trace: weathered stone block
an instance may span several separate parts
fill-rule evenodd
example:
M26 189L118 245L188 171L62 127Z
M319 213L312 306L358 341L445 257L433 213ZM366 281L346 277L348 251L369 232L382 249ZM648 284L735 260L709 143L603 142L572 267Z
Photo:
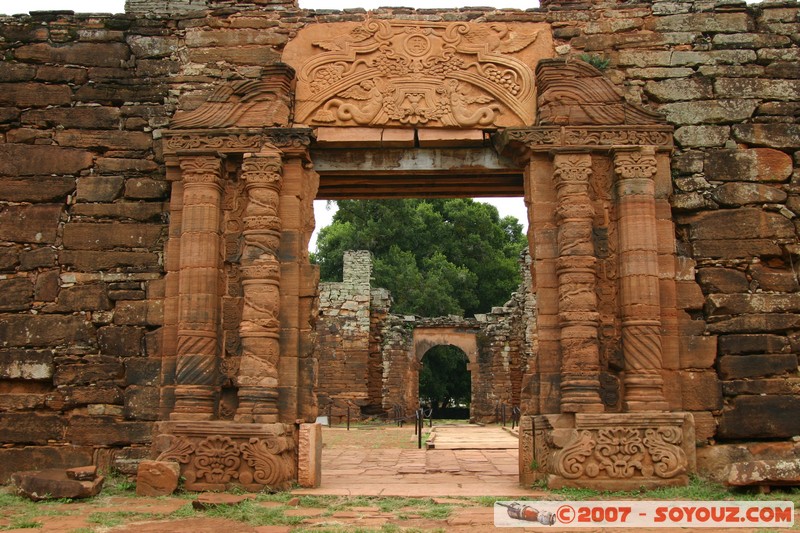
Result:
M35 270L41 268L50 268L55 266L57 257L57 252L51 247L42 247L29 250L27 250L20 254L20 270Z
M783 314L779 313L772 314L756 314L740 316L707 323L708 331L712 333L747 333L778 332L800 328L800 316L794 313Z
M92 162L92 154L87 151L56 146L5 144L0 144L0 175L13 176L47 175L52 174L74 174L91 166Z
M778 238L791 238L794 234L794 227L791 221L779 214L755 208L743 208L735 210L724 210L699 214L691 218L688 223L689 235L690 240L732 240Z
M56 47L43 43L30 44L21 46L15 50L15 57L19 59L42 63L63 64L103 67L118 67L130 57L130 51L127 45L123 43L88 43L78 42Z
M121 325L142 325L157 326L163 324L163 300L147 300L143 301L119 301L116 306L114 318L114 324Z
M99 416L95 417L76 415L70 419L66 437L69 442L76 445L114 446L130 444L146 444L152 440L153 424L148 422L121 421L115 417L107 416Z
M34 297L36 301L43 302L54 302L56 299L60 290L60 269L52 269L40 272L36 277L36 282L34 288Z
M716 35L712 38L712 42L715 48L757 49L762 48L782 47L790 44L791 40L787 36L781 35L750 33L721 33Z
M0 280L0 294L2 294L2 298L0 298L0 311L20 311L30 309L33 301L33 283L26 277L19 277L2 280Z
M14 271L19 264L19 252L15 246L0 246L0 271Z
M142 358L138 357L125 360L125 379L126 383L131 385L150 386L156 387L160 385L161 377L161 359L153 357Z
M303 487L313 488L317 487L321 484L322 470L322 431L321 424L316 423L314 424L301 424L299 431L298 468L298 484Z
M763 264L752 264L747 270L760 289L765 291L786 292L795 292L800 290L800 285L794 271L790 269L783 269L771 268Z
M737 207L750 204L777 203L783 203L787 198L787 193L778 188L756 183L725 183L715 189L712 193L712 199L722 206Z
M0 209L0 240L27 243L38 243L42 244L55 242L63 206L52 204L39 204L37 205L6 205Z
M22 412L24 413L0 413L0 433L3 443L24 444L46 444L48 440L63 441L66 425L64 417L58 414L53 414Z
M70 103L72 96L72 91L68 86L60 85L52 85L30 82L32 83L3 83L3 92L0 92L0 105L16 106L21 108L32 107L43 107L64 105Z
M0 483L6 484L13 472L40 469L62 468L91 464L93 457L93 446L84 447L70 446L36 446L30 447L0 448Z
M93 383L86 386L58 386L56 392L52 393L48 399L47 406L52 409L71 409L78 407L94 404L117 405L122 405L124 402L122 391L117 385L109 381Z
M0 179L0 197L8 201L17 202L31 202L35 203L46 202L57 202L62 201L76 188L75 179L67 177L38 177L32 178L4 178Z
M697 279L705 293L736 293L747 292L749 288L749 283L744 272L737 270L727 268L711 267L704 267L697 270Z
M684 282L676 282L676 304L679 309L701 309L705 300L699 285L693 281L688 281Z
M158 165L153 161L146 159L137 159L109 157L98 157L96 163L96 168L99 173L113 173L133 171L144 172L150 172L158 169Z
M173 36L129 35L126 40L137 60L144 58L161 58L170 56L177 51L179 45L178 38Z
M119 127L120 121L119 109L114 107L98 106L80 106L82 107L37 109L26 111L22 114L21 121L22 125L31 125L43 128L56 128L54 127L89 129L115 129Z
M116 176L114 177L104 176L100 177L92 176L79 178L77 182L77 200L87 202L109 202L115 200L121 193L124 182L124 178Z
M48 347L66 344L81 344L90 342L94 337L94 327L81 316L27 315L1 315L0 320L0 347L19 347L23 346L40 347Z
M96 148L114 150L150 150L153 140L151 134L137 131L101 130L80 130L73 129L57 131L53 137L59 145L83 148Z
M69 357L56 357L56 369L53 382L57 386L63 386L86 385L116 380L120 380L124 375L124 365L118 358L108 356L90 355L84 357L69 356Z
M723 381L723 395L728 396L753 395L784 395L782 394L795 395L800 391L800 378L792 377L778 377L774 378L751 379L728 381Z
M197 29L189 29L186 34L186 46L191 48L214 47L222 47L252 45L284 45L288 40L285 34L274 32L268 32L256 30L228 29L213 30Z
M35 79L39 81L62 83L72 83L78 85L82 85L88 81L88 70L84 68L46 65L38 67Z
M707 316L736 315L754 313L775 313L796 312L800 311L800 294L782 294L755 293L751 294L711 294L707 299L706 310Z
M17 488L18 493L34 501L38 501L50 499L76 499L92 497L100 493L105 477L100 476L90 481L81 481L69 479L64 469L50 470L19 472L12 473L12 479Z
M724 439L787 438L800 434L800 419L797 415L800 410L800 400L797 396L779 395L771 396L741 396L733 399L730 408L723 411L719 424L718 437Z
M138 496L148 496L153 497L169 495L173 493L177 489L180 477L180 467L177 462L169 461L162 461L144 460L139 463L137 471L136 492Z
M4 349L0 349L0 379L46 380L52 379L54 369L53 356L53 351L47 350Z
M721 355L728 354L732 355L762 353L782 353L791 349L790 343L788 337L772 334L742 334L740 335L722 335L718 337L719 351Z
M8 63L2 63L0 66L0 79L6 82L10 82L27 81L32 80L37 71L33 65Z
M754 145L767 147L796 149L800 148L800 125L792 124L776 123L778 124L738 124L733 126L732 131L733 136L737 141Z
M722 409L722 387L715 371L710 370L708 371L679 371L681 385L683 408L692 411L710 411Z
M125 389L124 396L125 403L123 413L126 419L131 420L158 420L160 390L156 386L145 386L131 385Z
M106 326L98 329L98 343L101 354L123 357L126 356L137 356L142 355L143 349L144 330L142 328L126 326Z
M69 250L64 250L59 253L59 262L65 266L71 266L78 270L86 271L105 270L116 268L128 268L133 271L154 270L159 270L159 258L156 253L146 252L107 251Z
M754 23L747 13L686 13L659 17L655 18L654 27L655 31L673 31L684 32L688 31L705 32L744 33L754 30Z
M90 204L85 203L76 205L72 208L71 213L76 216L87 216L99 219L105 218L116 219L127 219L142 222L159 222L164 214L168 211L168 206L164 204L156 202L118 202L109 204L94 203Z
M797 372L798 360L796 354L753 354L749 355L724 355L719 358L718 365L720 378L726 380L768 376Z
M730 136L730 126L686 125L677 129L674 134L675 141L684 148L694 148L723 146Z
M800 459L782 459L784 460L753 461L736 463L732 464L727 480L727 484L733 486L739 486L762 485L766 486L785 485L795 486L800 484Z
M722 78L714 81L714 94L720 98L755 98L775 100L797 100L800 95L800 81L795 80L762 79L756 78Z
M281 53L268 46L237 46L235 47L195 48L189 49L188 55L189 61L200 63L213 63L219 61L223 61L234 64L241 65L269 65L280 61Z
M680 125L711 124L719 124L742 121L752 116L759 104L759 100L737 100L731 99L721 100L703 100L671 103L660 106L659 110L665 114L668 122ZM694 142L699 146L715 146L719 144L712 135L707 132L705 138L699 137L701 144L697 144L698 140L692 141L693 137L688 137L690 142ZM687 137L682 137L685 142Z
M738 240L726 239L724 240L699 240L692 242L693 255L697 258L726 259L745 259L762 256L774 256L781 255L782 251L781 247L771 239L744 239Z
M149 178L131 178L126 181L125 186L125 197L133 199L161 199L167 197L170 190L170 186L169 182L161 180L156 180Z
M159 225L141 224L123 224L101 223L94 224L73 222L65 225L63 239L65 248L83 250L107 250L117 248L143 248L152 249L157 248L165 228Z
M712 367L716 358L717 352L717 337L713 336L692 336L680 336L680 367L683 369L703 369Z
M654 81L648 82L645 86L645 93L651 98L658 102L665 102L700 99L709 99L713 97L713 89L711 80L704 78L683 78L679 79L669 79L662 81Z
M56 303L45 307L44 312L100 311L112 309L111 303L107 295L105 283L91 283L70 287L62 288L59 293Z

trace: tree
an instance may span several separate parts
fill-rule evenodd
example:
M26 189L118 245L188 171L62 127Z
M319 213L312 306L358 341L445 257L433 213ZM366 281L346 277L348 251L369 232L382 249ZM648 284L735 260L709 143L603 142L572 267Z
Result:
M467 358L463 351L456 347L449 345L438 345L428 350L423 357L419 375L419 392L420 402L431 406L436 411L448 407L453 407L461 405L469 405L471 398L471 388L470 373L467 367Z
M320 265L321 279L326 282L341 279L343 251L365 249L373 253L374 261L374 284L390 290L394 299L393 312L425 316L468 315L489 311L494 306L502 305L519 285L519 254L527 243L520 223L513 217L500 218L495 206L466 199L433 199L406 200L340 201L332 224L321 229L314 261Z

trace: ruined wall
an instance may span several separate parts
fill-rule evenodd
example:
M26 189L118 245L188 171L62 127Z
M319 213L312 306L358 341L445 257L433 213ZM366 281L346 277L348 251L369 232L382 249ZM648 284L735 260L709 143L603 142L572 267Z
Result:
M319 316L316 325L317 340L316 351L319 363L318 380L318 397L322 413L332 415L336 421L346 416L348 402L351 406L351 417L360 418L363 409L368 412L370 406L380 410L380 384L376 393L376 371L380 374L380 321L391 303L387 291L371 287L372 262L369 251L347 251L344 256L343 281L320 283Z
M364 10L311 12L283 4L248 3L247 11L221 1L213 12L200 0L130 0L131 14L107 16L46 13L0 19L0 267L0 443L0 479L6 479L8 465L79 463L110 460L109 447L129 448L116 455L116 465L143 454L157 413L162 350L159 333L164 295L164 243L169 212L159 133L177 109L195 110L222 80L259 79L262 69L280 60L283 47L302 26L319 22L363 21ZM694 413L699 441L783 438L800 433L797 363L800 301L796 273L799 168L800 21L797 3L692 2L660 1L638 4L553 2L526 12L477 8L446 10L377 9L372 17L481 22L522 21L550 23L557 57L585 58L599 66L630 100L664 113L675 129L676 150L672 160L672 210L659 213L660 220L675 219L678 265L662 264L665 279L678 272L678 291L661 293L680 309L664 342L680 343L686 360L664 361L669 407ZM175 14L143 16L150 11Z
M419 373L422 358L429 348L439 344L461 345L457 336L472 336L470 343L476 346L475 353L468 353L472 385L471 419L483 422L495 421L500 404L519 406L522 376L532 353L527 325L534 320L534 296L530 290L529 255L523 254L523 283L504 306L495 307L488 313L469 318L455 316L427 318L391 314L391 295L384 289L370 287L371 265L369 251L347 251L344 257L343 282L320 283L320 299L316 349L320 365L318 391L322 412L328 414L328 403L335 422L340 422L347 414L347 401L351 404L351 418L385 413L393 417L397 408L409 415L419 406ZM441 342L419 341L414 334L421 330L440 333Z

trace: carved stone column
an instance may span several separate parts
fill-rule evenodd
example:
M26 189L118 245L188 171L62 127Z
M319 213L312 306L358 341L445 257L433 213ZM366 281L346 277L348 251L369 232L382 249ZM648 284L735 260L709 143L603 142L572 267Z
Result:
M615 170L618 176L616 187L618 210L620 304L622 319L622 346L625 363L624 392L624 406L627 411L669 410L663 392L661 332L656 208L654 176L657 170L654 147L644 147L634 151L617 151L614 156Z
M604 408L599 393L599 381L600 363L598 330L599 318L596 290L596 260L592 234L594 211L588 192L590 177L592 173L592 163L590 154L557 153L554 162L554 174L557 197L556 215L558 226L558 258L556 264L558 280L558 306L562 363L561 368L561 412L602 412Z
M209 420L214 418L219 383L218 362L218 345L221 195L221 160L218 156L198 155L180 158L183 186L183 216L180 241L179 308L175 406L170 416L171 420Z
M241 422L273 423L278 421L278 363L280 356L280 278L281 266L277 256L281 232L281 221L278 212L282 175L281 151L274 147L268 147L258 154L245 156L242 171L248 201L244 214L244 248L241 263L244 303L240 333L242 348L242 357L237 379L239 403L235 419Z

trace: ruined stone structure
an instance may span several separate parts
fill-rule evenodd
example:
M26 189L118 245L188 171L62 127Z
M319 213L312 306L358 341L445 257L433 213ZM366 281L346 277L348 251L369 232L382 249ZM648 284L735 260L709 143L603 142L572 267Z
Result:
M433 346L450 345L460 348L467 358L471 379L470 419L479 422L494 422L498 420L500 406L505 404L510 418L511 407L520 405L522 379L533 351L530 324L535 324L535 294L531 291L530 258L525 254L522 266L523 283L504 306L493 308L491 312L468 318L457 316L426 318L391 314L391 295L384 289L371 287L371 257L368 251L349 251L344 254L343 282L321 282L318 320L316 324L316 356L319 366L317 393L321 414L330 414L336 422L342 422L350 411L350 418L411 416L419 406L419 374L423 357Z
M190 488L280 486L311 470L296 458L315 456L299 422L315 418L318 371L312 343L318 278L306 255L314 199L420 196L524 196L528 205L536 322L527 325L534 347L520 390L524 417L520 472L524 480L543 475L550 484L614 487L683 483L695 466L695 443L786 439L800 433L797 365L800 300L796 272L800 127L798 117L798 8L796 3L661 1L642 3L547 1L529 11L388 9L311 12L274 0L129 0L127 15L88 15L54 12L0 18L0 295L0 477L7 480L9 468L93 463L123 467L151 454L178 460ZM791 444L761 448L796 454Z

